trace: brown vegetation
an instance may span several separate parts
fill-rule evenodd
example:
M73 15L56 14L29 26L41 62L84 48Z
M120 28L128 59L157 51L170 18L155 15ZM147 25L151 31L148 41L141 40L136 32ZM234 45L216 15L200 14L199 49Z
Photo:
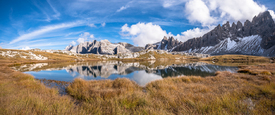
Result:
M205 58L202 58L198 60L200 61L211 64L215 65L230 66L248 65L256 65L264 63L268 63L272 61L269 58L260 56L241 55L220 55L218 56L213 56Z
M59 95L57 89L51 89L46 87L29 75L14 71L7 67L3 66L0 67L0 114L275 114L275 76L274 72L275 68L275 64L264 64L266 65L248 66L240 66L242 73L218 72L212 77L196 77L196 76L169 78L152 82L143 87L138 86L135 82L125 79L91 81L87 81L80 79L76 79L68 86L67 91L68 95L63 96ZM255 72L258 74L242 74L248 72Z
M18 72L12 70L7 67L0 66L0 71L0 114L4 114L5 115L10 114L14 115L19 114L85 114L85 111L78 106L75 105L73 100L68 96L61 96L59 95L57 90L55 89L50 89L46 87L38 81L33 78L32 76Z
M216 56L213 56L205 58L200 59L200 61L213 61L228 62L248 62L246 61L253 62L269 62L270 60L270 59L266 57L258 56L242 55L220 55Z
M140 87L138 88L133 82L126 79L117 79L114 81L86 81L79 79L75 80L68 88L68 93L77 99L82 100L82 104L92 113L99 109L102 110L95 113L112 114L118 113L119 114L173 114L224 114L274 114L275 106L275 91L274 76L266 75L252 75L224 72L217 72L217 76L204 78L198 77L190 77L168 78L150 83L144 89ZM104 107L102 108L98 108L88 109L95 106ZM119 85L114 85L117 81Z
M275 75L275 64L270 63L268 64L261 64L257 65L245 66L239 66L240 69L237 71L240 73L246 73L254 75L273 75L271 74Z
M13 51L22 52L26 53L31 52L34 54L43 56L48 58L48 60L33 60L29 59L21 58L18 56L16 56L12 58L4 57L1 54L0 57L0 65L13 65L30 64L34 63L51 62L73 62L85 60L86 61L93 61L100 60L96 55L92 54L81 55L81 54L74 56L76 55L70 55L62 53L53 53L37 51L20 50L8 49L0 49L0 51Z

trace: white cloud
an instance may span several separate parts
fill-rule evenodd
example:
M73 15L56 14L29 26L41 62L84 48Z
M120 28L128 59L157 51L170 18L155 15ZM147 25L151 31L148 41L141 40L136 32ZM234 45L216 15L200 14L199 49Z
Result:
M76 45L76 43L77 42L73 41L69 44Z
M165 8L168 8L173 6L178 5L187 1L188 0L162 0L163 2L162 6Z
M26 34L21 35L15 39L10 42L10 44L15 44L13 43L19 42L25 40L29 40L37 38L41 35L55 30L67 28L71 28L73 27L80 26L85 22L81 21L75 21L77 22L65 23L55 25L45 26L40 29L34 31Z
M117 12L121 12L121 11L126 9L130 6L122 6L121 8L116 11Z
M179 40L183 42L187 41L189 39L197 37L200 37L211 30L213 28L202 28L204 29L197 28L193 28L195 29L190 29L186 31L182 32L181 31L181 35L178 34L177 36L174 36L174 38Z
M188 16L187 18L189 21L194 23L195 22L199 22L203 25L201 26L207 26L215 22L215 19L214 18L210 16L210 12L208 8L205 3L201 0L190 0L190 1L186 3L185 8L185 12Z
M84 32L84 34L79 35L85 37L86 37L90 35L90 33L88 32Z
M218 0L209 0L211 10L217 10L222 13L221 14L220 17L228 20L229 19L235 20L236 21L240 20L241 21L249 19L251 19L256 15L257 15L261 12L266 11L266 7L257 3L252 0L222 0L224 1Z
M273 10L268 10L270 13L274 21L275 21L275 14Z
M151 23L138 23L134 25L133 25L130 27L128 27L128 24L125 24L125 25L121 27L121 35L125 37L131 37L132 41L133 39L134 44L140 46L144 46L149 43L155 43L160 41L165 36L167 36L167 34L165 30L161 30L163 29L158 25L155 25Z
M102 27L105 27L106 25L105 21L104 23L101 24Z
M80 39L79 37L77 41L80 45L80 43L84 43L85 41L89 41L92 39L94 39L95 38L93 34L91 34L88 32L84 32L84 33L80 35ZM89 40L89 38L91 39Z
M244 21L248 19L252 19L255 15L257 15L261 12L265 11L266 7L253 1L254 0L191 0L185 4L185 12L187 15L187 19L191 22L197 22L201 23L203 27L208 26L216 25L219 23L226 21Z
M28 50L32 49L28 46L24 47L20 50Z
M96 25L92 23L93 24L88 24L88 26L93 27L91 28L96 27Z
M93 34L92 35L91 33L90 38L94 39L92 38L95 38Z
M135 45L141 46L145 46L146 44L150 44L154 43L159 42L163 39L164 36L169 36L167 37L173 36L174 38L179 40L183 42L188 40L189 39L197 37L201 37L203 35L208 32L216 26L211 26L203 28L204 29L197 28L191 29L181 33L182 34L173 35L170 31L167 35L167 32L160 27L159 25L155 25L151 23L138 23L133 25L132 24L129 28L128 24L125 24L125 25L121 27L121 33L120 33L124 38L125 39L132 39Z
M77 42L80 44L81 43L83 43L87 40L84 38L78 38Z
M56 14L52 16L55 18L59 19L60 15L60 14L53 6L50 1L51 0L47 0L48 3L52 9Z

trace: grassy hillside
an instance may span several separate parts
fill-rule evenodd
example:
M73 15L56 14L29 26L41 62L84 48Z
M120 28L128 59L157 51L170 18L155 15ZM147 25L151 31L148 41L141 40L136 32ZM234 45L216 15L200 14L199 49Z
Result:
M91 54L85 54L87 55L79 54L72 54L70 55L66 53L55 52L53 53L40 51L22 50L3 49L0 49L0 63L1 65L12 64L16 64L16 65L24 63L29 63L48 62L59 62L63 61L66 62L71 61L69 62L78 61L87 61L100 60L97 55ZM41 57L46 59L40 59L36 57Z

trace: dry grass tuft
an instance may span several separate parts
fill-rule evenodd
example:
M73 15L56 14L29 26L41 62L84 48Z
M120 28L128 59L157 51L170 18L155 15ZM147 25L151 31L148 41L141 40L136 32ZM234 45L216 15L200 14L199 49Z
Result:
M75 79L73 83L67 89L67 90L72 96L82 100L92 100L97 98L106 99L119 96L124 94L133 92L138 89L138 87L134 82L129 80L129 79L124 78L122 79L117 79L113 81L109 80L100 80L86 81L82 79Z

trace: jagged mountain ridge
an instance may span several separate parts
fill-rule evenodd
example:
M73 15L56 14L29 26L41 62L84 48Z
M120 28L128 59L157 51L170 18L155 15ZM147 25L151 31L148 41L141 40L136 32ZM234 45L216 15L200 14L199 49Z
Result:
M65 48L66 51L70 51L76 53L84 54L88 53L99 54L108 54L110 55L124 53L138 52L139 51L144 50L144 48L138 47L136 47L130 44L126 43L116 43L118 44L111 43L107 40L103 40L99 41L95 40L92 42L88 42L80 43L79 45L75 46L70 45Z
M177 39L175 40L173 36L169 37L169 38L168 40L166 36L165 35L161 42L159 42L152 44L147 44L145 47L145 49L155 49L166 50L170 50L174 48L176 46L177 46L183 42L178 41Z
M251 23L248 19L243 25L239 20L236 25L234 22L231 27L229 22L221 26L219 25L209 32L205 34L201 37L190 39L183 43L173 48L172 51L182 51L190 53L205 53L214 55L229 54L241 54L254 55L271 56L275 56L275 26L274 21L268 11L261 13L253 18Z

